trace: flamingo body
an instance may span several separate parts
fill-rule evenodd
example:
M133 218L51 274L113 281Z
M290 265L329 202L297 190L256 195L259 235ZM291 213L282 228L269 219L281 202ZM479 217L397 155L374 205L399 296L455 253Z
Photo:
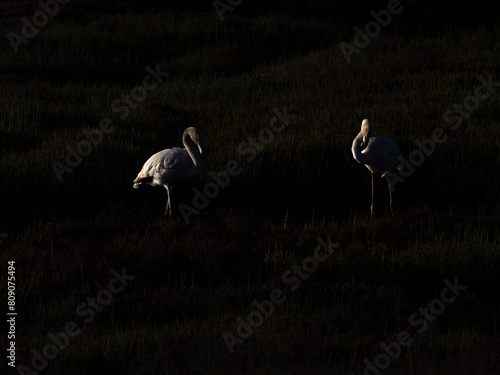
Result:
M145 184L153 186L162 186L169 185L174 186L183 181L189 179L194 178L202 172L202 166L194 164L186 149L176 147L160 151L153 155L146 161L134 182L133 188L138 188Z
M392 171L400 163L399 158L401 154L399 148L395 142L388 138L384 137L373 137L369 139L368 144L362 151L361 162L373 173L384 173L387 171Z

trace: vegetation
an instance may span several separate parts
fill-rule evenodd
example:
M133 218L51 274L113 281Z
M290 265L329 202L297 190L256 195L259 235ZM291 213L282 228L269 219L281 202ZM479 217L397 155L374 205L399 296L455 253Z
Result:
M280 1L265 9L243 3L220 20L212 6L167 8L155 2L71 0L15 53L7 37L0 39L0 233L9 233L8 239L0 238L0 286L7 295L7 261L16 261L16 364L33 368L34 349L43 356L43 348L72 321L80 330L39 371L46 374L244 374L292 373L361 374L385 352L380 344L395 342L401 332L408 332L413 341L379 371L388 374L494 374L499 369L499 279L500 159L498 151L500 91L499 28L477 17L467 24L416 27L425 2L404 3L405 11L347 63L338 44L354 42L353 26L364 27L372 9L383 9L386 4L364 3L341 22L326 4L304 5L309 11L302 14L294 1L288 10ZM242 170L186 224L181 215L170 223L161 219L167 198L164 189L132 190L132 182L147 158L156 151L181 144L181 134L188 125L202 129L207 150L204 175L178 191L177 201L193 207L194 188L200 191L234 160ZM373 121L375 133L395 140L406 159L440 127L446 136L414 171L395 187L396 217L388 216L388 185L380 178L376 185L377 217L370 222L370 172L352 159L350 148L364 117ZM0 34L21 33L21 16L30 19L41 8L32 2L8 2L0 4ZM286 298L245 337L238 336L238 326L278 289ZM99 129L102 119L110 119L108 131L71 167L66 157ZM296 115L287 124L266 143L258 138L277 112ZM468 287L441 311L431 301L441 300L447 280ZM142 97L136 95L151 69L169 73ZM312 260L319 238L337 245L315 267ZM113 272L134 276L120 292L112 292ZM409 318L426 306L432 315L425 328ZM490 96L473 101L479 84L491 75ZM241 151L250 146L249 137L256 137L255 158ZM110 294L110 303L94 305L91 299ZM67 166L59 181L53 162ZM237 338L230 350L225 333ZM127 115L117 107L125 105L128 95Z

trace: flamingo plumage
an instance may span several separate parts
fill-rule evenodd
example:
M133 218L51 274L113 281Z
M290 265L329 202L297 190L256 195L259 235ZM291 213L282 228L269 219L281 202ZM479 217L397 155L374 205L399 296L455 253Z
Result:
M171 217L172 213L171 200L171 196L173 188L180 183L193 178L201 174L203 170L203 162L202 157L204 150L201 131L194 127L189 127L183 132L182 141L185 148L178 148L176 147L160 151L151 156L145 163L134 181L133 188L139 188L145 185L158 186L163 186L167 191L168 198L165 213L165 217Z

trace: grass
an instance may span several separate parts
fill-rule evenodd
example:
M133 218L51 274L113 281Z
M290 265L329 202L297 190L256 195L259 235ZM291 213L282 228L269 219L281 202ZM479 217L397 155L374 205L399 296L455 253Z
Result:
M475 92L479 75L500 79L497 42L500 29L486 25L416 32L399 18L347 64L338 43L353 41L352 27L348 23L330 22L322 15L298 16L295 10L258 12L243 5L221 23L215 11L134 9L135 2L109 2L100 10L94 2L74 0L15 55L5 37L0 64L0 233L10 233L0 245L2 291L6 285L6 261L16 260L16 300L17 306L16 363L30 366L33 348L41 352L49 340L46 334L59 332L72 320L83 330L42 371L47 374L118 373L122 374L303 373L363 373L366 359L373 361L382 350L379 344L393 342L401 331L408 331L414 340L383 373L442 374L463 373L494 374L499 367L498 294L491 286L498 283L499 254L498 141L500 92L495 91L454 131L442 116ZM243 169L187 226L182 219L167 223L161 219L166 199L163 189L131 190L131 183L149 155L166 147L181 146L181 132L190 125L202 129L207 149L204 172L178 199L191 205L194 186L201 190L232 159ZM388 218L386 182L377 180L378 218L369 221L370 177L367 169L353 161L350 146L363 118L372 119L376 134L394 138L406 158L417 148L415 141L430 138L434 128L443 128L448 137L405 182L399 183L394 197L398 215ZM81 130L98 128L102 118L111 118L116 128L59 183L50 164L54 161L65 162L68 146L74 149L84 138ZM225 332L236 334L239 316L245 319L256 308L252 303L267 300L275 289L283 290L286 300L230 353L222 337ZM469 286L421 334L407 319L441 295L445 279ZM142 83L148 65L171 74L123 119L112 111L112 102ZM76 308L109 286L112 272L124 269L136 278L87 324ZM314 252L318 235L340 245L294 292L282 277ZM285 108L297 116L249 162L237 147L269 126L275 110ZM38 9L6 3L0 9L2 35L21 28L17 19Z

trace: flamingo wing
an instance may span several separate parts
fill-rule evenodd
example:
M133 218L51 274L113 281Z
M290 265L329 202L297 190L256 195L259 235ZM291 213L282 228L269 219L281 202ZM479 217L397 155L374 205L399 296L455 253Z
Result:
M380 172L391 171L394 169L399 162L399 158L401 154L399 148L395 142L388 138L384 137L371 137L367 146L362 152L368 156L370 160L369 164Z
M184 176L188 177L187 172L192 169L193 163L186 149L176 148L171 148L159 152L153 155L146 161L134 182L134 188L137 188L144 183L155 186L174 185Z

